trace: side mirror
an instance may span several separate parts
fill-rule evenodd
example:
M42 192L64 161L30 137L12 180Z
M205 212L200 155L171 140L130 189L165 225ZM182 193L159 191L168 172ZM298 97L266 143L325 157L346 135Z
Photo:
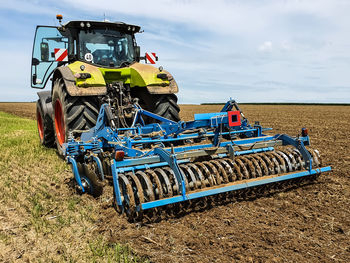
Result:
M40 64L40 61L36 58L32 58L32 66L36 66Z
M48 43L42 42L40 44L41 57L41 61L48 62L49 60L49 48Z
M137 61L141 60L140 59L140 46L135 46L135 56Z

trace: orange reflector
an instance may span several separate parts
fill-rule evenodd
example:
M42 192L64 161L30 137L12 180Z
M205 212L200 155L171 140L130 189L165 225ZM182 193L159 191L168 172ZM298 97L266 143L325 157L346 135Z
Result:
M116 151L115 154L115 160L118 161L122 161L124 159L124 155L125 155L124 151Z
M304 137L308 136L308 129L306 128L302 128L302 137Z

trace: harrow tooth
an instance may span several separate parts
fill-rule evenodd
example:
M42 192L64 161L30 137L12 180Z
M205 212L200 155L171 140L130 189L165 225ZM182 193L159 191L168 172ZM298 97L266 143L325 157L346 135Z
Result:
M210 162L210 163L214 165L214 166L217 170L222 179L223 183L228 183L229 181L228 176L225 169L223 167L219 162L215 160L212 160L208 162Z
M301 160L300 164L301 162L301 169L304 167L305 163L299 150L295 148L292 148L292 151L296 153L295 154L299 156Z
M312 156L313 160L313 163L315 167L318 167L320 164L319 157L318 150L316 154L316 151L310 148L308 150Z
M178 188L179 182L178 182L176 177L173 171L173 170L168 167L163 167L162 169L167 175L170 181L171 187L173 194L173 195L180 194L180 189Z
M210 168L208 169L211 175L214 179L212 180L214 180L214 184L216 185L220 185L221 183L221 177L218 171L213 164L208 161L205 161L202 163L208 167Z
M244 156L241 156L239 157L246 166L248 170L248 179L250 178L254 178L258 177L256 175L256 171L253 164L248 158Z
M204 177L201 171L196 165L192 163L188 163L187 165L191 170L197 178L198 180L199 188L205 188L208 183L209 185L209 183Z
M280 155L284 160L285 161L285 165L287 165L288 171L288 172L292 172L293 171L291 162L290 161L290 160L284 152L280 151L276 151L276 153Z
M180 165L180 167L181 169L186 171L186 173L185 173L188 178L189 179L191 180L189 184L189 185L192 189L192 190L196 189L201 185L197 180L191 169L185 164L184 164Z
M159 180L162 182L163 188L164 197L171 197L173 196L173 192L171 184L169 178L165 172L161 168L157 168L153 171L158 175Z
M232 181L241 180L243 179L243 174L242 176L241 170L239 166L240 165L236 165L238 164L232 160L228 158L224 158L226 159L222 159L229 164L233 173L231 176L232 177Z
M249 173L245 165L240 158L241 157L237 157L235 160L237 163L240 169L239 169L241 172L242 178L238 178L241 179L248 179L250 178Z
M184 182L187 182L188 186L189 189L193 190L197 188L197 180L196 180L194 175L191 170L186 166L188 165L183 164L181 166L180 164L180 169L183 175L185 175L186 181Z
M132 183L132 186L135 194L133 195L136 197L135 200L137 205L138 205L145 202L142 186L139 180L135 174L132 172L130 172L126 174Z
M257 154L257 156L259 156L263 161L266 165L268 169L268 174L270 175L275 174L274 163L274 161L273 163L269 157L265 154Z
M137 171L135 174L138 178L140 180L144 193L143 191L144 195L146 201L154 201L155 199L155 195L154 195L152 183L150 179L145 173L141 171Z
M285 161L277 152L273 151L270 153L275 156L277 161L279 162L279 166L281 170L282 173L286 173L287 171L287 170L286 166Z
M129 216L133 215L135 212L136 204L132 187L128 179L122 174L120 174L119 177L119 183L121 187L121 191L123 199L123 206L125 209L126 214Z
M246 155L248 156L246 158L252 162L255 167L255 172L256 170L257 177L261 177L262 176L262 172L261 168L258 163L256 159L255 160L255 156L251 155L253 156Z
M210 186L214 186L215 185L213 176L211 174L208 169L203 163L199 162L198 162L194 165L197 165L197 168L198 166L201 172L204 176L206 184Z
M256 159L257 159L260 168L262 168L262 176L270 175L269 174L269 170L266 164L262 158L261 158L259 154L257 154L253 157Z
M228 182L232 182L232 181L236 180L236 175L233 171L229 164L223 159L215 159L215 161L219 163L223 166L226 173L227 179Z
M279 163L273 154L269 152L268 152L265 154L269 157L271 162L274 166L274 174L278 174L281 173L281 169Z
M296 170L302 170L303 168L304 163L301 157L300 153L298 153L298 152L291 148L287 148L286 150L292 155L293 155L296 162Z
M163 194L163 190L160 179L159 179L157 175L153 170L149 169L148 168L145 172L149 177L154 188L155 198L157 200L162 199L164 197Z
M319 162L319 166L323 165L322 164L322 161L320 153L317 149L309 148L313 150L318 158Z
M290 161L291 168L293 171L297 170L298 167L297 166L296 160L291 152L287 149L288 150L281 150L281 152L285 154L287 157L288 155L288 157Z

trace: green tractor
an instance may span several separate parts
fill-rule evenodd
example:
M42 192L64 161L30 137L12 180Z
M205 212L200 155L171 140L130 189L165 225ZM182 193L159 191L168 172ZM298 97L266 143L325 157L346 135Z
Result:
M50 90L37 93L39 97L36 108L37 121L40 141L44 146L52 147L56 145L59 153L63 154L62 146L71 135L79 137L81 133L95 126L100 106L104 103L108 103L117 117L114 121L117 127L128 127L132 122L135 110L132 104L137 103L143 108L169 119L179 121L179 107L177 103L177 97L178 87L172 75L161 67L157 68L151 65L141 64L140 60L146 61L146 57L140 57L140 47L136 45L135 34L140 32L140 27L120 22L76 21L71 21L63 25L61 23L62 15L56 15L61 26L37 26L33 48L31 78L31 87L41 89L51 85Z

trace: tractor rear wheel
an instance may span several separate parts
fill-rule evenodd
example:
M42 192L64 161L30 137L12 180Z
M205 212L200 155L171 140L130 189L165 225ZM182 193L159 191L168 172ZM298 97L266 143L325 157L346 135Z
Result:
M177 122L181 119L179 115L180 109L177 103L177 96L174 94L151 94L145 89L135 89L132 96L140 99L139 103L142 108L149 111L166 118ZM150 118L144 118L147 123L155 121Z
M40 143L44 146L49 147L53 147L55 144L55 139L53 125L52 121L50 117L44 114L40 100L38 100L36 104L36 113L37 125L39 136Z
M177 103L177 96L174 94L163 94L161 95L155 95L153 99L154 101L154 107L153 112L156 114L166 118L177 122L181 120L179 115L180 109Z
M67 142L69 134L71 131L75 137L79 136L84 131L86 131L95 126L99 111L99 106L98 99L93 96L81 96L73 97L68 94L62 79L56 79L54 83L52 99L53 109L53 115L55 136L57 149L60 155L64 155L62 147L63 143Z

